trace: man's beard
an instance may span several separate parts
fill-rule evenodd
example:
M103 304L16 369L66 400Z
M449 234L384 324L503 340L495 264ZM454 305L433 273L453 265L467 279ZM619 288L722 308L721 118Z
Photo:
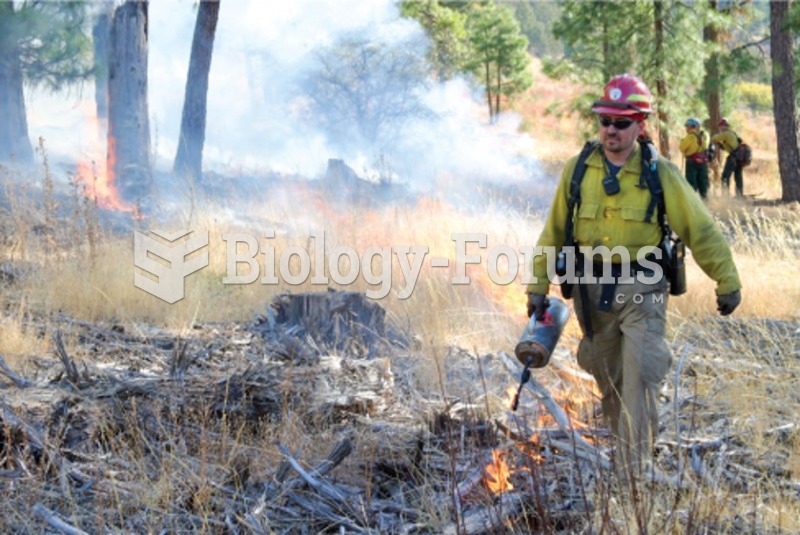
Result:
M604 145L604 149L609 152L617 153L619 152L623 152L626 148L623 143L621 138L617 136L613 137L606 137Z

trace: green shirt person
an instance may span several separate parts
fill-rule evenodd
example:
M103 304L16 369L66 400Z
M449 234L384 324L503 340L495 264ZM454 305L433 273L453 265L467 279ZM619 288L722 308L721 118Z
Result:
M713 135L711 141L723 150L728 153L723 169L721 180L724 194L729 194L730 184L730 178L733 173L735 180L736 197L743 197L743 168L738 164L735 153L739 146L739 138L736 132L730 129L730 125L726 118L722 118L718 124L720 130L717 134Z
M619 449L620 466L625 476L637 474L650 454L658 431L657 392L670 367L671 355L665 337L668 282L663 276L652 282L636 276L632 282L623 282L623 277L641 270L644 265L635 262L607 265L608 261L592 262L594 255L577 267L580 278L575 297L575 308L583 334L578 351L578 364L594 376L602 395L603 414ZM648 222L646 216L651 197L650 189L641 185L643 150L637 139L643 134L647 117L652 112L650 91L642 80L629 74L613 76L605 87L604 95L592 108L599 121L599 145L585 160L586 170L580 185L580 203L572 217L576 246L595 250L623 248L633 260L643 248L655 249L663 239L662 230L655 215ZM722 315L730 314L739 305L741 283L727 243L701 199L671 162L658 158L657 163L667 217L672 228L690 249L694 258L703 271L717 283L717 307ZM544 228L536 245L552 251L565 245L571 180L578 159L576 155L565 164ZM528 287L528 314L543 317L550 286L547 256L534 256L531 269L532 282ZM594 277L587 270L604 272L609 266L617 278L610 284ZM606 188L605 182L618 182L618 187Z
M700 129L700 122L697 118L691 117L685 122L686 133L685 137L680 141L679 149L686 159L685 175L687 180L702 198L706 198L709 185L708 174L708 151L709 144L707 134Z

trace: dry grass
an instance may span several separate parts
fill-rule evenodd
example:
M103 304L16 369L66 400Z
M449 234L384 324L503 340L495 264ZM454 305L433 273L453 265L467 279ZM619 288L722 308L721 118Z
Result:
M0 354L5 356L9 365L15 368L21 365L27 356L46 353L49 349L49 345L44 339L36 326L27 324L28 316L26 301L22 300L14 306L7 309L0 316Z

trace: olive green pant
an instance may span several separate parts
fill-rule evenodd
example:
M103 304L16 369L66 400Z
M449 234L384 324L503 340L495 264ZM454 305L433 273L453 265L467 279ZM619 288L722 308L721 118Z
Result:
M698 164L691 160L686 160L686 177L691 186L698 192L703 199L707 198L707 193L709 185L708 170L708 164Z
M668 294L666 280L648 286L640 282L617 285L609 312L598 311L602 288L601 284L586 284L586 294L591 305L591 318L592 338L587 337L580 287L575 288L575 309L584 333L578 352L578 364L595 378L602 396L602 407L605 420L617 442L618 467L624 467L624 473L640 473L643 461L650 458L658 431L658 414L656 402L658 390L670 367L671 355L665 340L666 312Z
M736 195L738 197L743 197L743 169L738 164L735 156L732 152L726 159L721 178L723 195L729 195L730 189L730 178L732 174L734 175Z

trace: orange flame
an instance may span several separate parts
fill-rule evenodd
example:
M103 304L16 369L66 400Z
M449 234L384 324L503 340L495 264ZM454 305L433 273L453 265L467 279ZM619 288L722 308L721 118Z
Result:
M485 476L484 481L489 491L493 494L500 494L514 488L509 479L511 474L509 467L504 458L505 454L496 450L492 450L493 461L485 466Z
M84 186L85 193L101 207L109 210L133 213L138 215L137 208L121 199L115 183L114 169L116 156L115 138L111 137L107 138L107 154L103 154L104 140L103 131L105 130L96 116L92 114L87 118L92 132L92 146L89 152L83 160L77 164L76 174L78 179Z
M523 318L525 310L527 299L524 289L520 284L514 283L503 285L498 284L482 272L475 274L470 273L470 276L475 276L475 280L482 290L485 295L490 299L501 313L515 315Z
M518 388L516 385L509 385L506 389L504 394L504 398L502 402L502 405L510 410L512 408L514 399L516 397Z

